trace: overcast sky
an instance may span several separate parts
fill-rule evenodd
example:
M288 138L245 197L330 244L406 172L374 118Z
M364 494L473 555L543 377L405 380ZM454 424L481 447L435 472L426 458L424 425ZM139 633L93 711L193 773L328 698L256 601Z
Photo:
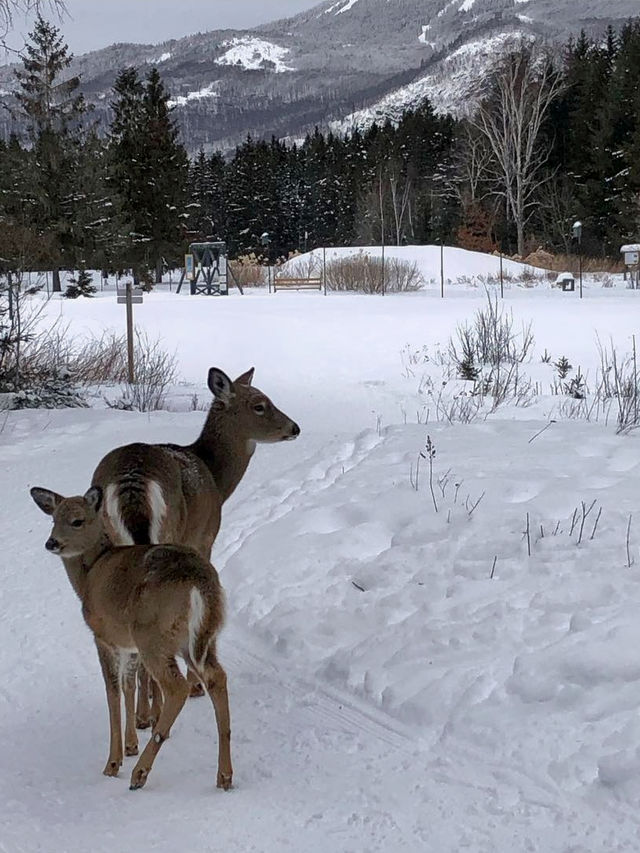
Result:
M223 28L250 28L268 21L289 16L316 5L321 0L64 0L69 13L59 25L72 51L76 54L104 47L115 42L157 43L172 38L178 38L195 32ZM30 24L22 17L16 15L13 32L8 40L12 47L21 47Z

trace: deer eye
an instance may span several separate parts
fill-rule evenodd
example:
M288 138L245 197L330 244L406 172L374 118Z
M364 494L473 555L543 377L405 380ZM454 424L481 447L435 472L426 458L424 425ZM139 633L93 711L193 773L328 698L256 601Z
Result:
M264 403L258 403L253 406L253 411L260 415L264 415L266 411L266 407Z
M84 524L84 520L82 519L76 519L71 522L71 526L75 528L79 528L80 527Z

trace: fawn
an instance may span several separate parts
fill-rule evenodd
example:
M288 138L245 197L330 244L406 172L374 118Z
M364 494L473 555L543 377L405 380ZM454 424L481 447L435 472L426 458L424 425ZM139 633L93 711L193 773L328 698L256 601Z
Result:
M61 557L71 583L82 604L83 618L93 633L105 683L110 721L110 747L104 775L116 777L123 760L120 690L124 689L127 714L126 754L137 754L137 736L131 719L137 655L161 689L164 701L151 737L132 771L130 789L143 788L156 756L189 695L189 686L175 659L180 655L204 684L214 706L219 738L217 787L231 788L230 725L226 674L216 658L216 638L224 619L224 596L215 568L193 549L175 545L113 546L105 532L100 511L103 497L100 486L92 486L84 496L65 498L52 491L34 486L30 493L40 510L53 517L53 530L44 547Z

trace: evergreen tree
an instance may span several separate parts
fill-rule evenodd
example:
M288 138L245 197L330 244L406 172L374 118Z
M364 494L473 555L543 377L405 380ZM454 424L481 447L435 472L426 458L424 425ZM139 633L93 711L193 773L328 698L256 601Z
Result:
M58 29L38 15L22 60L23 68L14 72L19 87L16 98L29 122L34 155L31 185L34 201L34 224L41 233L47 232L51 240L53 273L53 291L61 291L59 268L74 259L73 231L71 224L73 220L78 154L82 141L81 119L86 109L83 97L78 91L79 77L65 75L73 58Z
M156 270L156 280L161 279L163 255L175 253L183 238L182 221L188 174L188 162L185 150L178 140L178 132L168 106L168 95L156 69L152 69L144 86L134 68L121 71L114 84L113 120L110 131L109 154L109 182L116 196L113 218L122 251L134 273L134 279L138 281L144 268L153 262Z
M76 277L69 279L69 283L65 291L64 296L70 299L75 299L81 296L90 297L94 295L97 291L93 283L92 275L85 269L80 269Z

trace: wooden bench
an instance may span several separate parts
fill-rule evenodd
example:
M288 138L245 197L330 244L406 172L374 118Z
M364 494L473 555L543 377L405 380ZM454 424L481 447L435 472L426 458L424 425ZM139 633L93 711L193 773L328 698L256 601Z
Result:
M321 291L323 284L321 277L310 277L306 278L290 277L276 277L274 280L274 292L280 289L311 290L316 290Z

